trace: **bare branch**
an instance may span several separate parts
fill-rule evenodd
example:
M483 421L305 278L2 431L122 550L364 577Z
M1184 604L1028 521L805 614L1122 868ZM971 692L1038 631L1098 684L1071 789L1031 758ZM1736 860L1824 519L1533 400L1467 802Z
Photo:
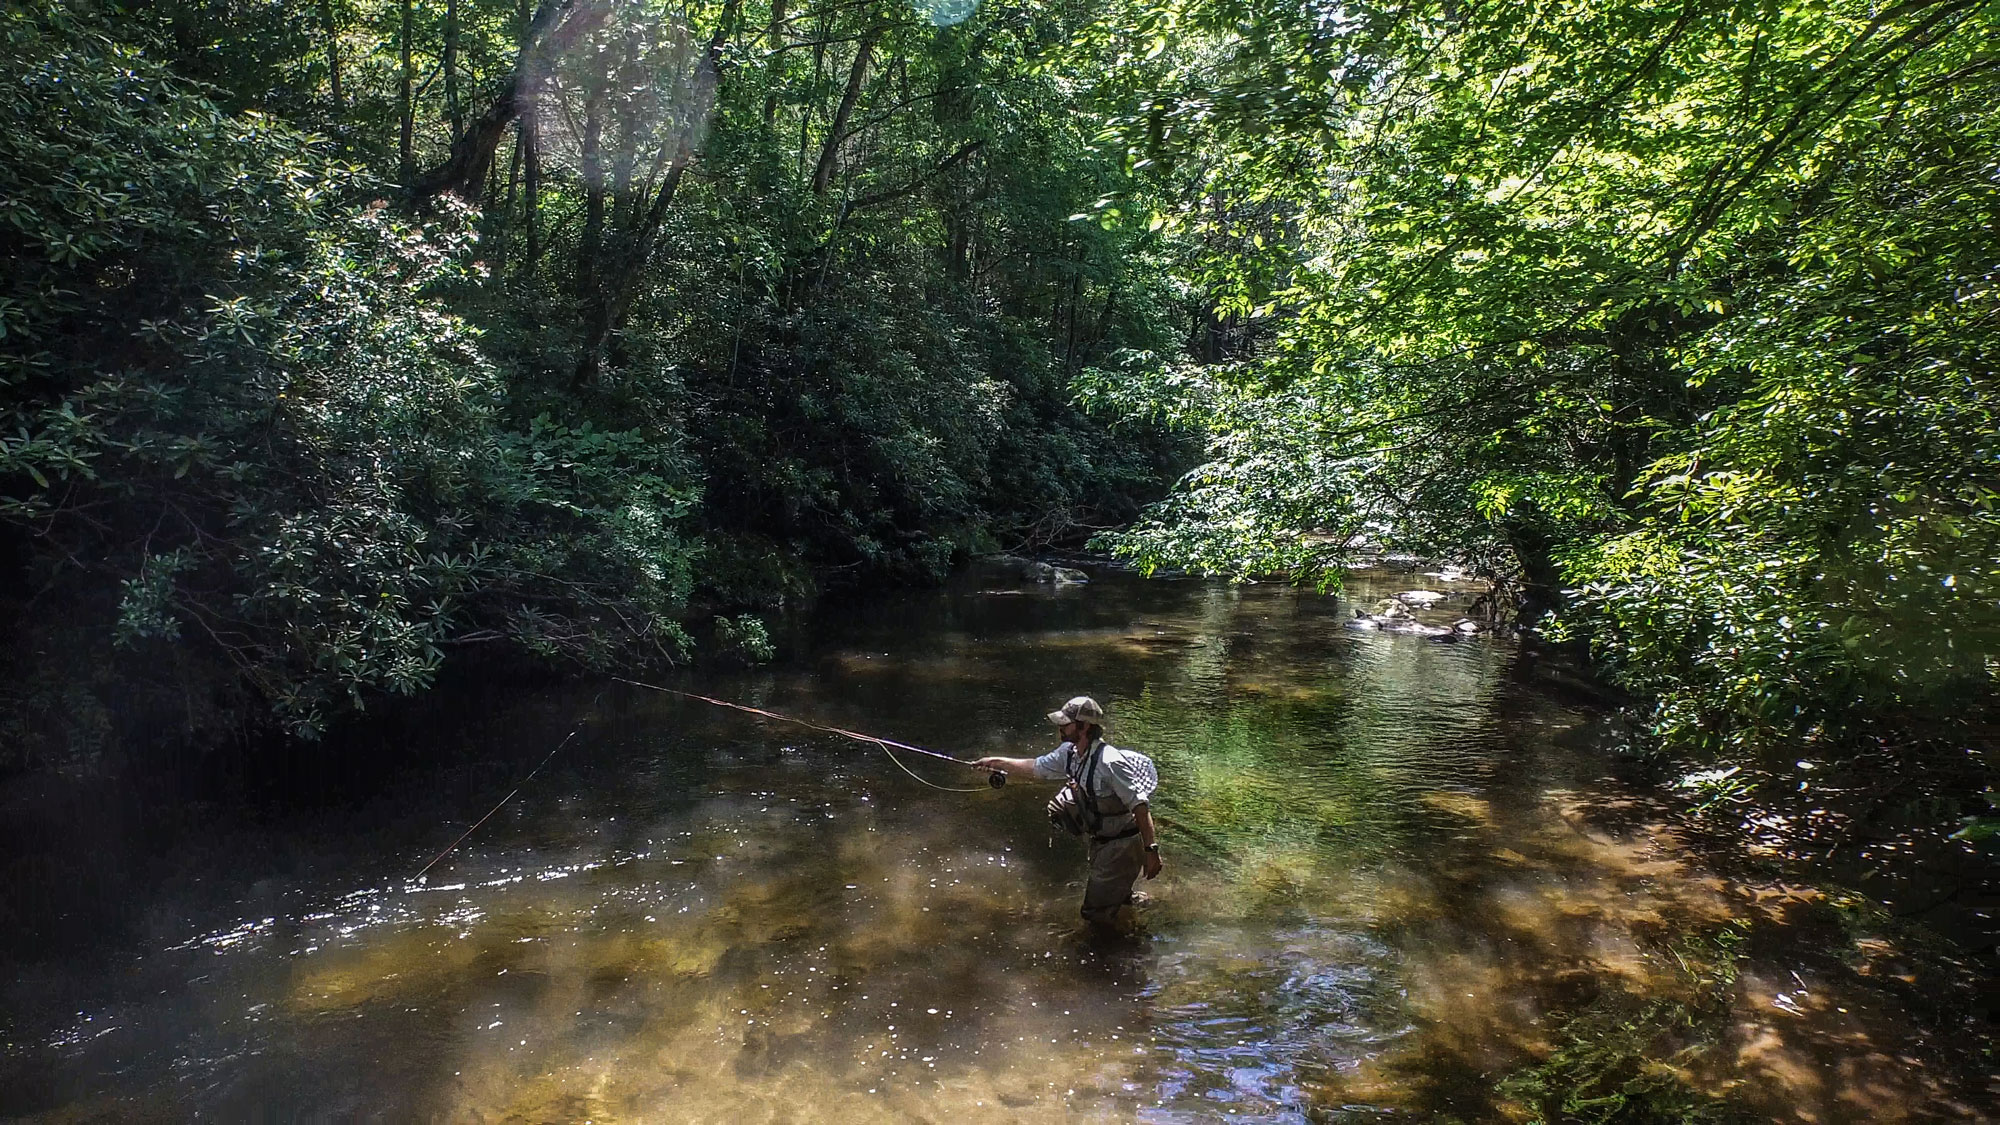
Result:
M611 12L607 0L542 0L524 35L512 72L488 105L453 142L449 156L441 166L416 179L411 188L412 201L421 205L448 191L474 201L490 171L496 150L509 124L521 115L533 96L536 83L546 61L603 24Z
M856 198L845 203L842 210L842 217L862 208L873 206L915 193L944 174L983 150L985 141L968 142L922 175L902 185Z

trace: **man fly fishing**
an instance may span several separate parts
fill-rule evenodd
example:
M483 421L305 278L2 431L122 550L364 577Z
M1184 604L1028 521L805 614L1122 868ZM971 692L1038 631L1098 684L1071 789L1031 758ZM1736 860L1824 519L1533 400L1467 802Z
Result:
M1064 740L1057 748L1036 758L989 757L971 761L929 749L708 696L620 678L620 682L877 745L894 761L893 748L987 771L991 786L1000 787L1008 775L1065 782L1047 808L1052 823L1088 840L1088 874L1080 913L1094 927L1115 927L1122 909L1136 900L1133 889L1140 874L1154 879L1163 868L1149 801L1158 784L1156 768L1147 755L1109 745L1103 738L1104 709L1092 698L1078 695L1047 716ZM466 838L462 836L423 869L427 871Z
M1100 927L1115 925L1123 908L1134 901L1133 889L1140 874L1152 880L1163 868L1149 801L1157 786L1157 773L1150 757L1110 745L1103 740L1104 709L1092 698L1079 695L1047 715L1064 740L1057 748L1036 758L987 757L973 764L978 768L1020 777L1065 782L1049 806L1050 821L1088 840L1088 874L1080 913L1088 923Z

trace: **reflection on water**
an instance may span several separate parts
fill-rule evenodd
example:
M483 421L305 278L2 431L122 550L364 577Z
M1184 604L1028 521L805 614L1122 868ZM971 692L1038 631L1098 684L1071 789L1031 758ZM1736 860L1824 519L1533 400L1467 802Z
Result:
M1740 992L1727 1042L1681 1060L1676 1079L1790 1121L1951 1117L1952 1094L1911 1060L1922 1034L1830 981L1752 963L1740 980L1697 980L1689 934L1732 934L1756 912L1747 890L1692 871L1646 829L1598 830L1608 797L1585 750L1593 724L1523 685L1509 645L1345 631L1346 602L1294 589L1111 581L1080 589L910 594L821 625L814 655L782 668L695 678L675 685L972 755L1043 749L1051 702L1090 691L1112 707L1114 739L1155 755L1167 869L1132 941L1093 943L1075 928L1081 846L1049 835L1036 786L947 795L922 788L866 747L638 690L606 691L565 759L420 883L407 879L459 826L439 823L436 793L397 791L377 798L370 858L237 888L235 910L164 901L150 930L178 937L40 961L8 993L0 1111L65 1119L428 1119L482 1121L1361 1121L1400 1111L1483 1120L1519 1113L1495 1078L1551 1054L1550 1014L1625 996L1658 1000L1720 987ZM573 697L519 703L525 733L573 722ZM468 821L508 788L499 777L460 803ZM219 863L189 876L225 886L250 877ZM920 759L910 766L947 785L978 784Z

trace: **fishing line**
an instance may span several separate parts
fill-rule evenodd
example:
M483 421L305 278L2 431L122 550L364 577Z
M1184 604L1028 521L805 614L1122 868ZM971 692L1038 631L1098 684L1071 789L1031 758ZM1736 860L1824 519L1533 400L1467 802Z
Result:
M536 774L579 733L589 720L590 713L604 693L600 691L585 710L585 715L571 731L532 769L518 781L513 789L485 814L448 846L424 866L414 877L420 881L430 869L454 850L475 832L482 825L517 795Z
M968 793L981 791L978 787L964 788L939 785L922 778L896 758L890 747L961 765L976 767L976 762L916 746L863 733L819 723L720 699L619 677L611 677L616 682L706 703L766 718L794 724L878 746L899 769L926 786L945 792ZM989 785L995 789L1004 785L1006 775L996 769L989 774Z
M916 781L931 788L944 792L959 793L975 793L983 791L981 787L953 787L936 784L922 777L903 764L885 744L877 740L876 745L881 748L890 761Z
M902 771L921 784L941 792L974 793L982 791L979 787L950 787L932 782L911 770L893 752L892 747L956 764L977 767L977 762L917 746L711 697L620 677L610 677L616 682L661 693L698 701L875 745ZM436 865L474 834L482 825L519 794L538 773L581 732L596 704L603 697L601 691L586 710L584 718L497 803L433 858L415 875L419 881ZM1161 814L1154 816L1162 824L1200 839L1204 834ZM989 787L998 788L1005 784L1005 772L994 770L989 775ZM1228 855L1231 849L1217 846L1213 840L1202 840L1216 850Z

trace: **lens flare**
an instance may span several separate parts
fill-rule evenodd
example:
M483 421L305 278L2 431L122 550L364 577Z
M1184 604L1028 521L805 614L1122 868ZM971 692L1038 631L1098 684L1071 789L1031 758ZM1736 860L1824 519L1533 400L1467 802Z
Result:
M914 8L938 27L954 26L970 18L977 9L977 0L915 0Z

